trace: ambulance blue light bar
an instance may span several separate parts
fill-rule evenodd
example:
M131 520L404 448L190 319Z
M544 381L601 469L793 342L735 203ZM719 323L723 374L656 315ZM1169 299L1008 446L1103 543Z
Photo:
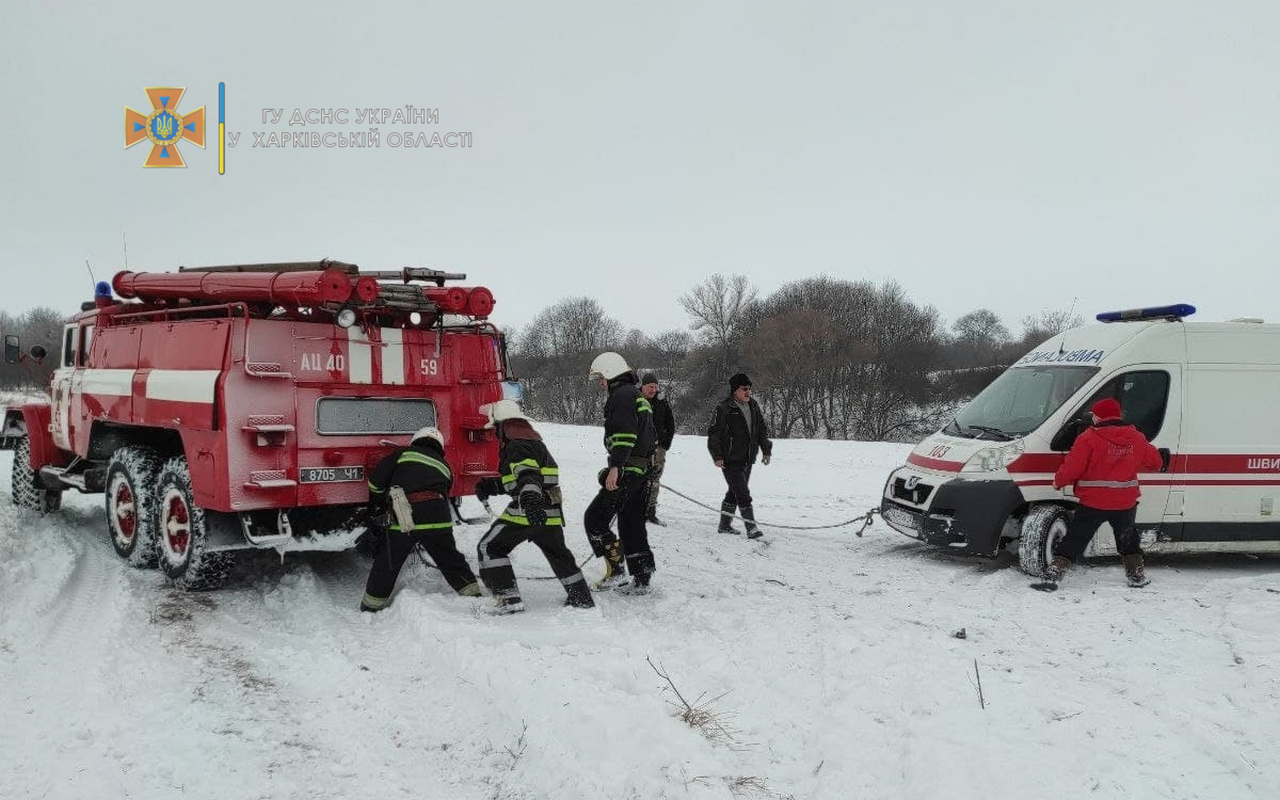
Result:
M1159 319L1179 319L1194 314L1196 310L1194 306L1186 303L1154 307L1098 313L1095 318L1101 322L1128 321Z

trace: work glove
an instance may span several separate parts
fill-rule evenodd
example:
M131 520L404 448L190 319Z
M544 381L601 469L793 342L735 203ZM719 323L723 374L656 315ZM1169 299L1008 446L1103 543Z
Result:
M603 467L598 473L597 477L599 485L603 488L605 487L607 477L610 467Z
M767 454L762 456L762 464L766 465L770 464L771 459L770 455Z
M521 501L526 518L531 525L540 526L547 524L546 502L545 497L540 493L530 492L522 495Z
M480 502L484 503L488 498L501 492L501 487L496 478L491 477L482 479L477 483L475 490L475 495Z

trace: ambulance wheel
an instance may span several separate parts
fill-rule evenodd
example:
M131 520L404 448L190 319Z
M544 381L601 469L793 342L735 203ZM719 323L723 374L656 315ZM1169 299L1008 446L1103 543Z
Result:
M1069 509L1061 505L1045 504L1032 508L1023 519L1019 547L1020 569L1028 575L1041 576L1053 556L1053 547L1065 536L1071 515Z
M49 510L55 510L60 504L60 493L56 493L58 502L53 509L46 508L48 492L44 488L36 471L30 468L30 442L27 437L19 439L13 453L11 492L13 504L23 508L44 513Z
M108 529L115 552L132 566L140 568L154 567L156 563L156 503L154 488L161 465L161 457L154 449L143 446L126 446L114 452L109 461L105 492L105 501Z
M228 576L233 561L229 553L208 551L208 528L204 510L195 504L189 468L185 457L177 456L168 460L160 469L157 487L157 550L159 566L171 584L185 590L206 590L219 588Z

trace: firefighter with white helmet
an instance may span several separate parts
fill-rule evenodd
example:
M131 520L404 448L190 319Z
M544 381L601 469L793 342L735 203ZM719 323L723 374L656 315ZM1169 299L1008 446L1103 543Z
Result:
M419 545L424 548L451 587L462 596L480 596L480 590L475 576L462 553L458 551L452 530L452 517L449 500L453 477L444 455L444 437L436 427L428 426L416 431L407 447L396 449L379 461L370 474L368 481L371 503L386 508L390 519L382 545L377 548L361 604L362 611L379 611L389 603L396 580L406 558Z
M601 473L601 489L585 511L584 525L594 553L606 559L606 573L597 588L620 587L624 592L639 593L647 592L656 562L649 544L646 523L649 473L656 442L651 406L638 387L638 376L617 352L605 352L596 357L590 367L589 376L609 393L604 408L604 443L609 464ZM615 515L618 520L617 536L609 527ZM625 584L628 570L632 577L632 584Z
M583 608L595 607L594 599L573 554L565 545L558 467L538 433L515 401L504 399L480 407L480 412L488 416L487 428L495 429L501 446L499 461L500 476L482 479L477 485L476 494L482 500L504 493L510 495L510 502L477 545L481 579L497 600L496 610L501 613L513 613L524 609L509 555L521 543L529 540L540 548L567 595L565 605Z

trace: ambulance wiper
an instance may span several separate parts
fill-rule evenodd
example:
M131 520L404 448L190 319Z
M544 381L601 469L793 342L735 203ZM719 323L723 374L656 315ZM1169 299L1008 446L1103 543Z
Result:
M965 427L971 430L975 430L998 437L1004 441L1012 440L1014 437L998 428L994 427L970 424ZM973 438L981 438L979 435Z

